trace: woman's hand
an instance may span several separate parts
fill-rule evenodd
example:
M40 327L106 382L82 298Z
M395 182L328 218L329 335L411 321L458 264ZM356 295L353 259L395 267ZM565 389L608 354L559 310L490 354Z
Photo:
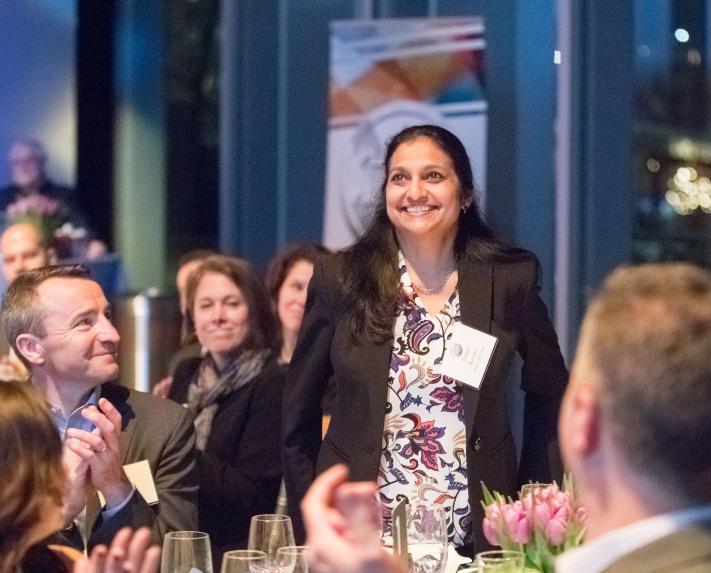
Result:
M346 483L348 471L345 465L337 465L324 472L315 480L301 503L307 535L308 555L310 570L319 573L403 573L395 558L386 553L380 545L379 529L372 515L377 485L371 482Z
M134 533L130 528L123 528L117 533L108 549L103 545L99 545L94 548L88 558L85 557L75 562L72 573L157 573L160 562L160 547L156 545L149 547L151 539L151 531L147 528L141 528Z

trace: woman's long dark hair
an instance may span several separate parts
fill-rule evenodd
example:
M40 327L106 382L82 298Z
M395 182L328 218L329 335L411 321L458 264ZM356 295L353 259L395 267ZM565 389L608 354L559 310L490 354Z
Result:
M428 138L449 156L460 183L462 205L469 205L460 214L454 248L456 260L467 258L490 260L508 257L512 249L497 237L482 217L476 200L474 183L469 158L461 141L449 131L439 126L431 125L420 125L406 128L394 136L388 143L384 159L384 176L379 199L369 223L360 238L344 252L345 263L343 284L345 297L348 303L346 313L354 340L364 338L374 343L382 342L391 337L394 314L399 295L399 282L397 254L398 246L392 224L387 216L385 194L391 158L396 149L402 144L423 137Z

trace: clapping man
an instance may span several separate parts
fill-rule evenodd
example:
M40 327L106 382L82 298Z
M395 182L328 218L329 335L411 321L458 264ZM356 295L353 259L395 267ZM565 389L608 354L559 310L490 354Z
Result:
M83 548L109 542L120 528L149 526L158 543L166 531L194 529L197 523L197 482L195 464L193 423L190 414L178 405L113 384L118 375L117 353L119 336L111 322L109 305L99 285L88 278L86 270L81 266L65 265L37 269L20 274L9 287L3 299L2 322L8 341L29 370L32 383L45 395L65 444L65 464L69 485L65 494L64 511L66 522L65 541ZM126 465L131 465L132 481L127 476Z

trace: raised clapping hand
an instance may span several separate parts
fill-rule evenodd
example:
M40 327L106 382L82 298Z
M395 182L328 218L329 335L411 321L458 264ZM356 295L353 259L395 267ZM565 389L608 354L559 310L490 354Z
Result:
M129 494L132 487L123 469L120 456L119 438L121 429L121 417L119 413L107 399L101 398L98 403L99 409L94 406L90 406L82 410L82 415L96 426L92 432L73 428L67 430L66 446L87 464L90 470L88 475L91 485L103 494L109 509L121 503Z
M73 573L155 573L160 563L160 548L156 546L149 547L151 536L149 528L143 528L133 533L130 528L123 528L117 533L108 549L105 545L99 545L94 548L88 558L83 558L74 563Z
M62 459L66 477L63 501L62 514L65 524L70 524L82 510L86 504L87 499L88 479L88 465L81 457L76 454L65 443Z
M308 555L310 570L319 573L403 573L398 562L384 551L380 544L379 531L373 513L376 486L374 482L346 483L348 472L346 465L336 465L317 477L301 504L307 535L307 544L310 548Z

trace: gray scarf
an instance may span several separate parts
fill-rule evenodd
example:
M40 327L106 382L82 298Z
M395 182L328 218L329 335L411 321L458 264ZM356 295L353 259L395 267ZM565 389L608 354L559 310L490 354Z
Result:
M223 372L219 373L212 357L208 354L202 361L198 370L196 379L190 384L188 392L188 408L193 415L196 433L196 449L204 451L211 431L213 420L221 398L230 394L243 387L260 373L271 354L270 350L259 351L245 351L240 356L227 366Z

